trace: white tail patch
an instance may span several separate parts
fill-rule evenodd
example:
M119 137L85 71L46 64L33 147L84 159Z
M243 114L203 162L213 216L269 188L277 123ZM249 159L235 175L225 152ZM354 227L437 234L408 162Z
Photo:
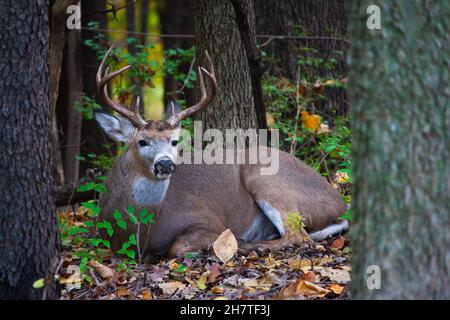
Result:
M309 234L311 239L315 241L325 240L328 236L337 234L346 230L350 227L347 220L345 220L341 223L337 224L332 224L328 226L323 229Z

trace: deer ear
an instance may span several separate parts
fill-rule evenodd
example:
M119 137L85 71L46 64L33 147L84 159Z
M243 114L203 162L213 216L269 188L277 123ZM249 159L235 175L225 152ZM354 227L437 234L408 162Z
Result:
M95 118L97 122L100 126L110 138L116 141L120 142L129 143L135 129L134 125L129 121L127 119L100 112L95 112Z
M175 114L180 112L181 111L181 107L174 101L169 101L169 102L166 107L165 114L165 119L168 119Z

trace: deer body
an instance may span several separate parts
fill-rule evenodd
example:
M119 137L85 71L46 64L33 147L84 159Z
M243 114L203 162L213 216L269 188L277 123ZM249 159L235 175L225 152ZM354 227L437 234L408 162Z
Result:
M102 113L96 113L96 120L110 137L129 144L127 151L119 158L108 174L106 181L107 192L102 194L99 201L101 209L100 220L108 220L114 225L113 212L117 209L123 213L130 204L138 213L143 209L156 213L155 223L139 228L139 245L144 256L166 254L173 256L207 247L226 229L230 229L239 241L240 251L247 252L262 247L270 249L276 249L288 244L296 244L304 240L305 234L290 229L288 221L289 213L296 213L302 216L307 229L313 239L322 239L331 234L345 230L349 226L345 223L337 223L337 218L345 212L345 207L338 192L322 177L311 168L289 154L279 151L279 171L273 175L261 175L262 164L181 164L175 172L176 148L181 120L203 108L212 100L217 86L211 61L209 72L202 68L198 70L202 97L198 104L180 112L177 105L171 103L166 112L169 118L164 121L144 121L140 116L136 107L134 113L107 97L106 82L130 67L125 68L105 76L104 65L110 49L101 64L97 76L99 94L108 105L124 117L118 117ZM116 227L111 242L112 250L117 251L130 235L137 232L135 225L128 224L127 231ZM212 83L212 94L207 97L201 74L206 75ZM240 150L246 154L245 159L249 159L248 154L252 150Z
M181 164L170 180L157 180L135 169L135 164L131 152L127 151L116 163L106 180L106 189L111 190L100 197L101 219L109 220L114 226L112 214L116 208L124 212L129 204L138 212L145 208L150 212L157 213L155 224L150 225L150 230L142 227L140 237L141 243L140 247L145 249L144 255L155 255L167 253L173 257L183 252L194 251L208 246L226 229L230 229L236 237L241 240L241 249L253 249L259 246L277 248L290 243L297 243L303 240L298 232L292 234L287 222L289 212L301 213L308 232L319 231L336 222L337 218L345 212L345 207L336 191L310 167L286 153L280 151L280 168L278 174L271 176L261 176L260 171L261 165L255 164L230 165L224 164ZM117 228L111 243L113 250L118 250L131 234L137 232L131 224L126 231Z

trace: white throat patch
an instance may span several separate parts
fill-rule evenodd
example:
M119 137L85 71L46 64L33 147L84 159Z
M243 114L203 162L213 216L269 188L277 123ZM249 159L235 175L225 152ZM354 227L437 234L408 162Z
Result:
M133 197L137 204L142 205L160 205L164 198L169 185L169 179L163 180L154 180L142 177L135 180L133 184Z

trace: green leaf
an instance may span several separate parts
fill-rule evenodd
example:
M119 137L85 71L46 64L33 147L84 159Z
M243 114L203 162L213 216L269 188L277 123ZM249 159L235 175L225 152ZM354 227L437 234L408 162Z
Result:
M41 278L37 280L33 283L33 288L38 289L44 287L44 278Z
M127 256L132 259L135 259L136 254L134 250L128 250L127 252Z
M122 215L119 210L116 209L113 213L113 216L115 220L122 220Z
M105 240L102 241L105 246L105 247L110 248L111 247L110 242L111 241Z
M88 182L87 184L81 185L78 187L76 191L79 192L84 192L92 190L96 187L96 184L93 182Z
M123 220L117 220L117 226L122 229L125 230L127 230L127 225L125 221Z
M92 211L92 213L96 216L100 213L101 209L98 205L92 202L83 202L80 204L86 208Z
M131 234L129 237L129 242L134 245L137 245L137 242L135 234Z

